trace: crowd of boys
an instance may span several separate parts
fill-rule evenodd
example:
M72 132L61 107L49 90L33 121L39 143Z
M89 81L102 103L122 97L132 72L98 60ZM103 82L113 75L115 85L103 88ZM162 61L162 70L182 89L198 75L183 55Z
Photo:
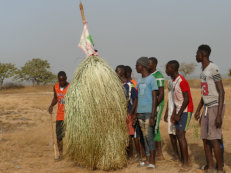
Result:
M127 149L128 157L133 159L133 141L135 145L137 156L136 158L139 163L138 167L147 167L147 169L154 169L156 160L163 160L164 158L162 151L161 140L161 135L159 127L161 116L164 110L164 98L165 80L163 74L157 70L158 60L154 57L141 57L136 62L136 72L142 75L137 82L131 77L132 69L128 66L120 65L116 67L116 72L124 87L126 96L128 103L128 110L127 122L129 137L129 145ZM200 168L209 173L217 172L218 173L223 173L224 159L224 149L222 133L222 123L224 115L225 105L224 98L225 94L221 76L218 68L210 59L211 48L207 45L202 45L198 47L196 55L196 61L202 65L202 71L200 76L202 97L194 116L196 120L198 120L201 127L201 137L203 141L205 154L207 163ZM171 78L168 82L168 100L164 117L164 121L168 123L168 131L174 154L173 159L182 163L181 173L190 169L188 150L188 146L186 138L186 133L190 123L191 118L194 108L189 83L179 72L179 62L175 60L171 60L166 65L166 74ZM52 114L53 106L58 102L57 127L57 138L60 152L62 153L62 130L61 126L64 116L63 100L68 86L66 74L63 71L58 74L59 83L54 86L54 97L48 111ZM215 168L213 164L213 152L217 163ZM145 161L142 160L143 157L147 157ZM201 114L202 107L204 107L203 113Z

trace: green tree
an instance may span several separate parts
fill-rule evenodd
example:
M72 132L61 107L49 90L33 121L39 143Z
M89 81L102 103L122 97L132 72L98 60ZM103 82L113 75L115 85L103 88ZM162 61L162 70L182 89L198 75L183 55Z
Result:
M0 88L1 90L4 80L13 76L16 74L17 69L14 64L8 63L0 63Z
M195 71L197 64L193 62L191 63L186 64L188 63L181 63L180 66L179 71L182 75L186 77L187 76L191 74Z
M55 81L56 79L56 75L51 72L50 69L50 63L46 60L42 60L38 58L36 58L26 62L26 63L20 70L19 69L15 78L18 80L23 81L31 81L33 85L37 85L51 83Z

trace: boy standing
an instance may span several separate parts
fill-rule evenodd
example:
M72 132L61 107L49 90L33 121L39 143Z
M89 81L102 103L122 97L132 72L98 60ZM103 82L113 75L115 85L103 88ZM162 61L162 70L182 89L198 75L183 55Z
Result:
M203 141L205 154L209 173L216 172L216 170L214 170L213 163L212 149L213 149L217 163L218 173L223 173L222 156L221 147L220 149L220 144L222 140L222 123L225 109L224 100L225 93L223 85L222 80L218 67L213 63L209 59L210 54L212 49L207 45L200 45L197 51L196 58L197 62L202 64L202 72L200 76L202 93L202 97L194 117L198 120L199 118L201 122L201 136ZM204 111L200 117L200 111L204 105Z
M158 60L154 57L150 57L149 60L149 67L148 69L149 71L153 76L156 79L158 87L157 107L155 120L156 122L155 124L154 139L156 147L156 154L159 159L160 160L164 160L164 158L162 153L161 140L161 135L160 133L159 126L162 114L164 107L164 77L162 73L156 69L158 62Z
M125 66L125 74L126 78L134 84L135 88L137 88L137 81L134 79L132 79L131 74L132 74L132 70L130 66Z
M137 115L136 113L133 117L133 123L135 130L134 138L136 150L137 152L137 159L135 160L139 161L142 160L143 156L144 152L145 153L144 149L145 150L144 144L143 137L139 123L137 119ZM130 66L124 66L125 70L125 75L127 79L128 80L134 85L137 90L137 81L131 77L132 75L132 70Z
M133 118L135 115L137 104L137 98L138 96L137 91L133 84L126 78L125 73L125 66L121 65L120 65L116 67L116 72L124 86L126 92L126 96L128 103L128 109L127 124L129 132L129 145L128 149L129 153L129 158L133 158L133 140L135 132L135 130L133 126ZM138 156L141 157L140 155ZM141 153L137 153L139 154Z
M58 103L58 107L56 119L56 130L58 149L60 154L60 158L62 157L63 153L63 143L64 131L63 127L64 115L65 95L68 89L69 85L69 84L67 81L67 77L65 72L64 71L60 71L58 74L58 81L60 81L56 84L55 85L53 89L54 93L54 96L50 106L48 110L51 115L53 111L53 107Z
M146 156L147 158L146 163L144 162L140 163L140 166L147 166L149 170L155 168L155 144L153 138L154 134L155 116L157 104L157 95L158 87L155 79L148 71L148 67L149 61L147 57L142 57L137 60L136 64L136 68L137 72L141 74L142 76L138 81L137 87L138 91L138 106L137 111L138 115L138 119L142 132L144 140Z
M177 160L181 161L180 160L180 156L178 150L177 144L176 129L175 125L171 122L171 118L173 113L174 107L173 90L173 84L172 80L169 80L168 85L168 102L164 118L164 121L168 123L168 132L172 146L174 153L174 158L172 159Z
M183 76L179 74L178 69L179 71L179 63L175 60L168 62L166 68L166 74L172 78L173 82L173 95L175 107L174 106L173 114L171 118L172 123L174 123L176 128L176 132L177 138L179 142L181 151L181 155L183 159L183 164L184 168L189 166L188 147L186 137L185 137L187 129L188 129L193 110L193 103L191 95L191 93L189 85L187 81Z

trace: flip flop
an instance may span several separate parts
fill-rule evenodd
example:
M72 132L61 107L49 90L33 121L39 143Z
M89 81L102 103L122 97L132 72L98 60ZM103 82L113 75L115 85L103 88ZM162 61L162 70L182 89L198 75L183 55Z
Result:
M203 173L217 173L217 170L215 169L209 169L205 172Z
M142 158L136 157L135 161L138 162L142 161Z
M139 167L147 167L149 165L144 162L141 162L141 163L136 166Z
M155 169L156 168L154 164L149 164L147 167L147 169Z
M200 167L200 170L208 170L208 166L206 165L204 165Z
M190 168L182 168L177 172L181 173L186 172L188 172L192 169Z

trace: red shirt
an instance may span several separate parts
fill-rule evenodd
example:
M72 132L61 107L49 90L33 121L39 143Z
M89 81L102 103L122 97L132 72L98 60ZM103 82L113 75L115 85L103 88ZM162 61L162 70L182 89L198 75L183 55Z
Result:
M178 113L182 106L184 100L183 96L183 92L188 92L189 98L189 103L185 110L183 111L186 112L193 112L193 102L192 100L190 87L188 81L181 75L179 75L173 82L173 91L175 92L173 92L175 107L176 105L177 113Z

